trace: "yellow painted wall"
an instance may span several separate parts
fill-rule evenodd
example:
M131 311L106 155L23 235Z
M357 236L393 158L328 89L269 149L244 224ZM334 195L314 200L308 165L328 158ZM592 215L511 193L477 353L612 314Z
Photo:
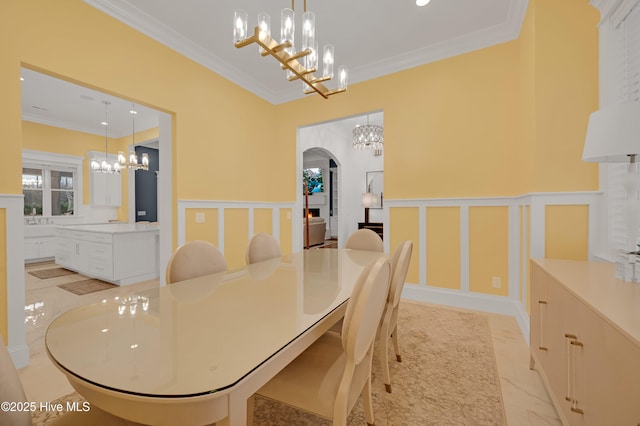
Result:
M269 201L294 201L297 188L295 159L296 127L375 110L385 111L385 196L390 199L516 195L532 191L597 190L597 167L580 161L588 114L597 107L597 14L586 0L531 0L522 40L516 40L350 86L349 91L326 101L316 96L274 106L79 0L3 0L0 4L0 115L3 119L0 134L4 154L0 159L0 194L20 194L22 134L19 72L22 65L168 112L173 118L173 195L174 217L177 199ZM260 179L264 164L282 165L270 170L270 181L279 182L268 191L255 192L252 183ZM391 214L392 244L404 233L406 211ZM408 282L418 282L417 260L422 254L414 252ZM471 262L491 263L487 253L476 252ZM291 227L281 226L281 239L284 252L289 241L284 238ZM231 265L241 250L231 249ZM418 241L415 231L405 229L414 241ZM174 242L178 226L173 222ZM291 222L281 216L281 225ZM0 294L7 293L0 283ZM5 310L0 304L0 318Z
M241 267L246 264L245 259L246 249L249 239L248 225L249 221L248 209L240 208L228 208L224 210L224 233L225 237L224 244L224 255L228 263L229 269L233 269Z
M469 212L469 288L471 292L508 296L508 207L496 206L498 207L470 207ZM492 287L493 276L501 279L501 288L497 289Z
M549 205L545 207L545 258L581 260L588 260L588 206L584 205Z
M593 190L598 188L597 164L582 162L582 154L589 114L598 108L598 38L597 25L600 19L598 11L588 5L587 0L535 0L533 9L535 14L535 60L534 64L535 82L535 146L533 160L532 183L531 192Z
M460 289L461 278L460 239L460 207L431 207L426 209L426 228L427 236L426 259L427 285L453 289Z
M407 283L419 283L419 268L421 256L419 245L419 212L417 208L391 208L389 214L391 223L389 231L390 237L390 251L392 254L399 244L405 240L409 240L413 241L413 248L412 255L406 280Z
M259 209L254 209L254 233L264 232L268 234L272 234L272 209L257 208Z
M7 266L6 255L7 253L5 244L0 244L0 288L4 289L4 291L0 291L0 335L4 337L5 346L8 342L8 320L6 307L7 305L7 297L6 293L7 283ZM6 241L6 209L0 209L0 241Z
M191 209L185 209L185 241L202 240L209 241L217 247L219 246L218 224L219 222L219 212L217 208L193 208ZM201 213L204 214L204 222L197 223L195 218L197 213Z

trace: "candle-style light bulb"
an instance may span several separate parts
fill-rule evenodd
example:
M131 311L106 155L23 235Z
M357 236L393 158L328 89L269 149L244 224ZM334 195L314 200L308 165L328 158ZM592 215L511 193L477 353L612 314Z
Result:
M331 78L333 77L334 61L334 46L330 44L326 44L323 49L323 76Z
M258 13L258 26L260 29L260 34L259 36L262 41L266 36L271 36L271 30L270 15L264 12ZM262 47L259 47L259 52L262 53L265 51Z
M233 38L234 42L239 42L247 37L247 13L243 10L239 9L234 12L233 31Z
M302 31L302 50L310 49L314 48L315 44L315 16L313 12L304 12L303 16Z
M339 68L338 72L339 84L339 89L344 90L346 90L348 85L348 69L346 66L342 65Z

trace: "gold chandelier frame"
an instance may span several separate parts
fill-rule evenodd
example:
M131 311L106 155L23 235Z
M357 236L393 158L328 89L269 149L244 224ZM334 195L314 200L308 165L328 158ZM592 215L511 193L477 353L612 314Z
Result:
M288 53L286 50L294 46L289 40L283 43L279 43L266 33L257 25L254 30L254 34L244 39L234 43L236 48L241 48L256 43L265 50L260 53L264 57L270 55L280 62L283 70L289 70L294 74L287 79L290 81L300 80L307 84L310 89L303 92L306 94L311 94L315 92L327 100L329 96L340 93L345 92L347 88L341 88L330 90L322 83L332 79L332 76L316 77L313 73L317 71L317 67L306 69L298 60L312 53L312 49L306 49L293 54ZM306 0L304 1L304 10L306 13ZM294 0L292 0L292 10L294 10Z

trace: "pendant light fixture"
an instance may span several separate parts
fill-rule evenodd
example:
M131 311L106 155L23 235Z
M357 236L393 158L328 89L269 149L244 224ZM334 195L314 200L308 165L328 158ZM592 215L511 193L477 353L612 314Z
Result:
M258 25L254 28L254 35L248 36L247 27L247 13L242 10L236 10L234 14L233 27L233 40L236 48L241 48L253 43L259 44L259 51L262 56L270 55L280 62L282 69L286 71L288 81L301 80L303 83L303 90L305 94L317 93L325 99L332 95L346 91L348 83L348 69L344 66L340 66L338 70L338 88L333 90L329 89L322 83L331 80L334 76L334 49L333 45L328 44L323 47L323 75L317 78L314 74L318 69L319 54L318 45L315 39L315 16L313 12L307 11L306 0L304 0L304 11L302 19L302 50L298 52L295 51L294 37L295 33L295 23L294 0L292 0L291 9L287 8L281 10L280 44L271 37L271 27L269 14L263 13L258 14Z
M137 112L135 109L135 104L132 103L132 107L130 111L129 111L132 117L132 149L129 153L128 159L123 151L118 151L118 162L121 168L126 168L136 170L149 170L149 158L147 153L143 153L141 157L141 161L139 164L137 155L135 151L135 119Z
M116 161L112 163L109 162L108 145L108 107L111 103L108 101L102 101L105 106L105 120L101 123L105 128L105 153L104 158L100 161L94 158L91 162L90 166L92 172L97 173L120 173L121 168L119 163Z
M353 147L359 150L372 149L377 151L383 149L384 140L383 127L369 124L369 115L367 115L367 125L357 125L353 130Z

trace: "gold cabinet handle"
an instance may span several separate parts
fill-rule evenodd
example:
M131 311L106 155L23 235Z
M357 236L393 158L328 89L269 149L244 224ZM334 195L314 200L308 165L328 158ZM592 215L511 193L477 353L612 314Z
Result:
M542 328L543 330L543 325L542 310L540 310L539 313L539 344L538 349L544 351L548 351L547 347L543 345L543 333ZM538 304L541 305L548 305L546 301L540 300L538 300Z
M573 396L573 382L574 374L572 361L574 357L574 351L571 345L578 338L572 334L565 334L565 339L569 339L568 341L569 343L566 347L566 351L567 369L566 373L567 383L567 395L565 396L565 400L572 403L572 405L574 401Z
M572 382L573 396L571 400L572 405L571 407L571 411L578 414L583 415L584 411L578 407L578 401L576 398L576 374L577 376L576 367L576 358L575 347L583 348L584 344L576 339L570 341L570 342L573 361Z

